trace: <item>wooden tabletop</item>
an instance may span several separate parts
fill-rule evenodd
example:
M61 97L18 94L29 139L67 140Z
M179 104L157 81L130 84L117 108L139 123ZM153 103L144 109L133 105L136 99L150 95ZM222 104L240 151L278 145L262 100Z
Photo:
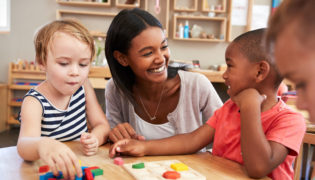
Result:
M179 160L200 173L210 179L218 179L223 180L234 179L249 179L243 167L237 163L232 161L215 156L213 156L208 152L202 153L189 155L169 156L157 156L135 157L123 157L125 163L167 160ZM32 162L26 162L21 159L17 152L17 148L15 147L0 148L0 171L1 179L29 180L38 179L39 177L38 168L45 164L40 160ZM81 147L79 142L67 142L66 144L71 148L82 162L82 166L99 166L104 172L103 176L96 176L96 180L106 179L115 180L121 179L126 180L133 180L134 178L122 167L114 164L112 159L108 157L108 151L109 145L101 146L97 154L93 156L84 156L81 151ZM269 179L268 177L263 179Z

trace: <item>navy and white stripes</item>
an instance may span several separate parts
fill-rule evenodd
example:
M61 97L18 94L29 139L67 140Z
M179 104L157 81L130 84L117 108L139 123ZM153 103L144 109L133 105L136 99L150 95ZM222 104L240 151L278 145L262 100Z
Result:
M85 99L84 88L81 86L72 96L69 104L67 110L61 110L57 108L51 103L42 95L32 88L25 96L32 96L39 100L42 105L43 109L43 118L41 124L41 136L51 137L52 138L61 141L69 141L79 139L82 133L87 131L86 114Z

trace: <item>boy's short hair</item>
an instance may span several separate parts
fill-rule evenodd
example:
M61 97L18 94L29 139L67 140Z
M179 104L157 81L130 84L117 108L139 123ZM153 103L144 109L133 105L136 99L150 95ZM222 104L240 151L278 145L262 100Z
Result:
M265 28L260 28L262 29L253 30L242 34L234 39L233 42L234 43L238 44L238 46L242 54L251 62L259 62L264 60L264 61L268 62L272 69L274 70L276 75L275 80L275 88L277 88L283 79L281 75L279 73L274 63L266 52L265 47L264 49L263 43L264 37L266 30Z
M287 28L290 23L296 22L298 26L296 33L297 37L303 44L314 43L315 35L314 36L315 28L315 0L287 0L283 1L274 14L270 18L265 40L265 45L268 52L272 57L273 55L274 43L279 35Z
M35 59L36 63L44 65L46 64L47 58L48 48L56 32L62 32L68 34L85 43L90 47L91 53L91 62L94 58L95 54L94 40L90 33L89 32L82 24L75 20L71 19L67 19L63 20L56 20L50 23L45 25L41 28L39 30L36 34L34 40L36 55Z

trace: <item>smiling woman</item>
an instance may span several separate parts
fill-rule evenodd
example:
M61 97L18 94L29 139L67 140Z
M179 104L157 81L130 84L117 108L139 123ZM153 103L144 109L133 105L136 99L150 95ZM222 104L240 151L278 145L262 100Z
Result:
M137 8L130 10L122 10L113 20L108 30L105 45L106 58L113 78L108 83L106 89L106 114L112 128L109 137L114 142L124 138L145 139L158 139L168 137L177 134L190 132L196 129L206 121L222 103L211 83L206 77L198 73L175 70L176 74L168 67L171 54L168 45L163 29L159 21L146 11Z

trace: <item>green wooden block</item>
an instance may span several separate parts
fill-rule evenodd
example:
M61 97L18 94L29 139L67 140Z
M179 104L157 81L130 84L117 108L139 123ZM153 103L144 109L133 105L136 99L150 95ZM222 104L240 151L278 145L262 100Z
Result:
M92 169L91 171L94 175L95 176L103 175L103 170L101 169Z
M141 169L145 167L144 164L145 163L137 163L139 164L134 164L133 163L132 168L137 169Z

